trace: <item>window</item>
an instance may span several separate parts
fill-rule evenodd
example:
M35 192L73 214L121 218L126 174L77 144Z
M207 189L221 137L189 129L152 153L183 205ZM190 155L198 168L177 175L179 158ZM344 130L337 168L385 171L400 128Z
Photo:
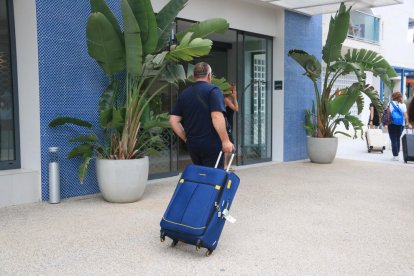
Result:
M20 160L18 134L17 85L16 76L14 42L14 34L12 12L12 0L0 0L0 169L11 169L20 167Z
M413 18L409 18L408 27L408 33L407 38L409 43L414 43L414 20Z
M350 18L350 22L348 32L349 37L367 42L378 44L379 42L379 36L380 20L379 18L367 13L356 11L351 11Z

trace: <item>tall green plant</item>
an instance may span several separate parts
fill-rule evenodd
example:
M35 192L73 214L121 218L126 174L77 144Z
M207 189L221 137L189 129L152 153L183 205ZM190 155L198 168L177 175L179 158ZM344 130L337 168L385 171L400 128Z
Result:
M59 117L52 121L49 126L54 127L65 124L72 124L88 128L91 134L70 140L79 144L69 153L68 158L72 158L78 156L82 158L79 175L82 183L90 161L96 153L98 158L117 159L130 159L153 153L162 148L163 144L159 136L161 129L169 127L167 114L155 114L150 107L151 102L170 85L177 85L178 82L187 79L184 69L180 62L187 61L209 54L213 41L203 38L207 35L216 32L222 33L228 29L228 22L223 19L211 19L191 25L188 30L180 33L179 43L175 45L169 45L170 35L176 17L189 0L171 0L155 15L150 0L121 0L121 6L123 31L117 19L104 0L90 0L91 12L87 21L86 32L88 53L98 64L108 77L109 83L100 98L98 108L100 127L103 131L104 139L100 139L90 123L74 118L66 117Z
M351 107L356 103L359 115L362 112L364 104L363 94L369 97L378 110L382 110L382 105L379 99L379 93L370 85L366 84L366 72L372 72L374 76L378 76L387 86L391 86L390 78L395 77L396 73L386 60L380 55L373 51L364 49L356 49L348 50L346 54L342 55L342 47L347 35L349 24L351 7L347 9L343 2L340 7L335 16L330 19L329 29L327 39L322 51L322 59L326 65L320 91L318 84L320 80L322 69L320 62L315 56L311 55L304 51L295 49L289 51L288 55L304 68L306 76L312 81L314 87L315 99L311 110L305 110L305 128L308 135L316 137L334 137L334 135L339 133L351 137L348 133L335 130L339 124L343 124L348 131L351 125L354 130L353 138L357 137L358 130L362 136L364 124L357 117L350 114ZM351 74L354 73L358 80L351 85L342 89L332 90L333 86L340 76Z

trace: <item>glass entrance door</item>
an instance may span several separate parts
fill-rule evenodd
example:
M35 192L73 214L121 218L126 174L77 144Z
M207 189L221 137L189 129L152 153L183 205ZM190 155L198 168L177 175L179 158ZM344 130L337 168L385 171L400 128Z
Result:
M271 160L271 88L272 41L267 38L241 33L239 36L239 48L238 61L240 65L238 70L239 82L238 89L241 99L241 110L239 124L240 134L240 142L238 150L241 164L248 164L262 162Z

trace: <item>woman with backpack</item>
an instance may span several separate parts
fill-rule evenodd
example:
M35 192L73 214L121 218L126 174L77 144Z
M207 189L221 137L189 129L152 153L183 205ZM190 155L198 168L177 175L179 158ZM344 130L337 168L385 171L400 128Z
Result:
M394 92L392 95L392 100L389 105L389 111L391 115L391 123L388 127L389 136L391 141L391 145L393 156L392 160L397 161L399 160L400 142L400 138L402 134L403 129L405 125L408 121L407 112L407 108L403 101L403 95L399 92Z

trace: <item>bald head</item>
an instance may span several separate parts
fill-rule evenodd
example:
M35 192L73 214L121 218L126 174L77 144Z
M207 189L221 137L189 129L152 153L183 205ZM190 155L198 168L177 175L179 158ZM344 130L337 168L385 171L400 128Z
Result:
M211 68L209 64L205 62L200 62L195 65L193 71L193 75L196 80L202 80L210 82L211 80Z

